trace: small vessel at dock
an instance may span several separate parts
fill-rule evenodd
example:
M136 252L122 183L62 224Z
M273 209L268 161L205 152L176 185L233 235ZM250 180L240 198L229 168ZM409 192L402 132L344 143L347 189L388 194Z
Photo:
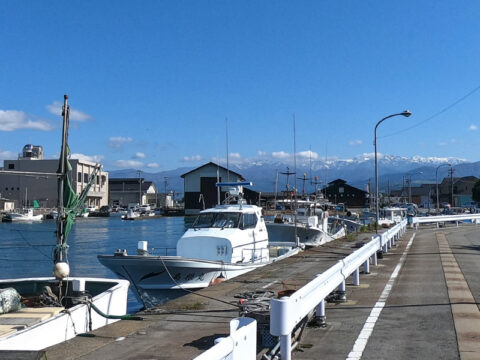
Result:
M267 232L261 208L255 205L245 205L238 187L251 183L218 183L217 186L236 186L230 190L231 199L235 198L236 203L228 203L201 211L194 223L177 242L175 256L169 256L167 251L161 255L149 254L147 241L139 241L139 248L136 255L128 255L126 250L118 250L112 255L98 255L98 260L121 278L127 279L134 284L135 293L147 308L180 296L192 291L212 285L235 277L297 253L301 249L293 242L273 243Z
M31 207L20 212L14 212L6 213L3 218L2 221L11 222L23 221L24 222L33 222L42 221L43 219L43 215L41 214L34 215L33 209Z
M62 142L58 171L48 176L56 176L58 180L58 209L57 224L55 233L57 242L54 251L53 277L37 277L0 280L0 350L18 350L29 351L40 350L70 339L77 335L91 331L124 318L130 318L126 315L129 282L125 280L81 277L70 277L70 268L68 262L68 249L67 238L77 213L82 206L99 168L90 175L89 182L80 195L76 194L71 186L68 175L71 168L68 159L69 148L67 144L68 136L69 110L66 94L64 100Z
M329 223L329 217L328 212L323 210L321 205L318 202L306 200L298 200L294 203L290 200L291 206L295 205L297 207L292 214L277 213L272 220L266 222L267 229L270 237L280 241L295 241L295 235L301 244L311 247L315 247L345 236L345 229L339 222Z

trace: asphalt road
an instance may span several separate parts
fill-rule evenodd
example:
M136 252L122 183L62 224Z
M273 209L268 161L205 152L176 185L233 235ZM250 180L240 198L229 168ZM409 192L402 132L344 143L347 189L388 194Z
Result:
M433 228L407 232L400 243L380 260L380 267L371 267L371 274L361 276L361 287L347 286L347 303L329 304L326 309L327 323L326 328L308 328L298 350L292 356L296 359L480 359L480 314L478 305L480 297L480 228L470 225L462 227ZM401 267L396 278L390 282L391 289L383 307L379 299L394 270L400 263ZM406 250L408 243L412 237L411 246ZM371 317L374 306L377 311Z

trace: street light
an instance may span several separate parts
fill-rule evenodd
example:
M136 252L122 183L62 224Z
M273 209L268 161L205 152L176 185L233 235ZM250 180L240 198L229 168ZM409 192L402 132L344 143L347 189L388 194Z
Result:
M438 179L438 169L442 166L453 166L449 163L444 163L446 164L442 164L438 166L437 165L436 172L436 208L437 214L439 211L439 196Z
M409 117L412 113L408 110L403 111L403 112L387 116L380 120L376 125L374 131L374 136L375 158L375 170L376 194L375 198L376 204L376 228L375 226L376 233L378 232L377 228L378 226L379 212L379 208L378 201L379 203L378 188L378 172L377 151L377 127L385 120L392 117L397 116L402 116Z

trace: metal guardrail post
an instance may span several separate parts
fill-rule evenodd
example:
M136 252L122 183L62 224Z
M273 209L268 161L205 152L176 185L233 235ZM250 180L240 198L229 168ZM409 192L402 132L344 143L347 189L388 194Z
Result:
M346 301L346 288L345 281L344 279L338 287L339 300L344 301Z
M359 268L356 268L353 273L353 282L355 286L359 286L360 285L360 281L359 276L360 278L359 272Z
M281 335L279 336L280 340L280 349L281 359L284 360L291 360L291 334L287 334L289 335Z
M364 262L363 266L364 274L369 274L370 272L370 258L369 258Z
M323 300L317 305L316 310L316 317L318 320L318 324L321 326L326 324L325 302L325 300Z

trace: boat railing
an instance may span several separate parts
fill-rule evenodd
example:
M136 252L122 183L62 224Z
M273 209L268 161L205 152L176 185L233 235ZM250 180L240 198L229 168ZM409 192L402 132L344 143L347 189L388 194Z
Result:
M255 262L268 260L269 256L269 249L267 248L245 248L247 249L242 249L242 258L245 259L250 259L250 261Z
M161 248L152 248L150 252L149 251L150 255L161 256L172 256L176 255L176 248L173 248L163 247Z

